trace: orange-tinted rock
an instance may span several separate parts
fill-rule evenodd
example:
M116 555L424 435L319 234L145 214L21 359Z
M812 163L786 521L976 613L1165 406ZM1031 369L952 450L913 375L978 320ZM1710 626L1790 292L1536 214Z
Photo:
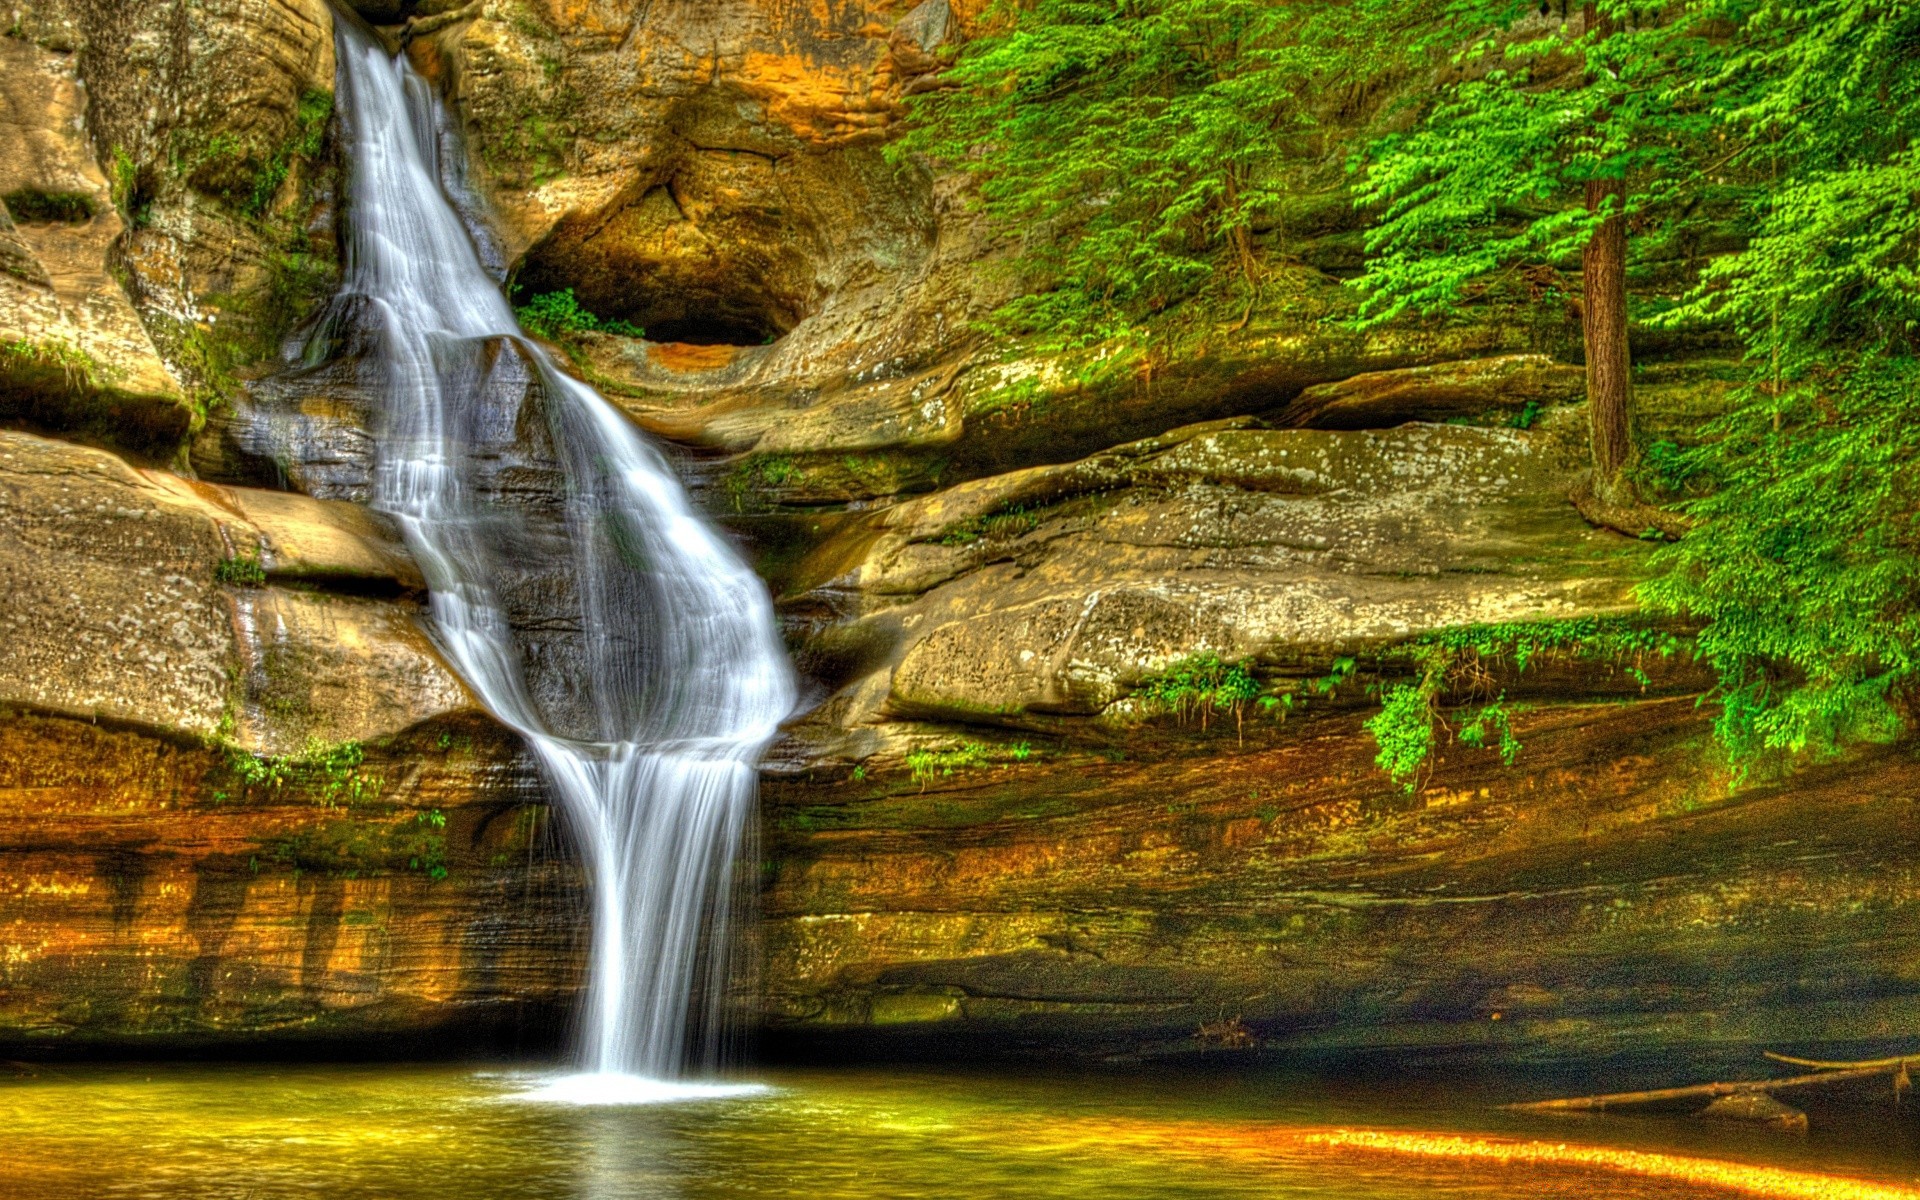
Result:
M580 877L557 853L541 791L517 745L484 720L444 722L376 748L352 768L293 770L283 781L247 783L222 753L117 725L15 713L0 715L0 1039L29 1054L62 1046L178 1048L328 1040L368 1051L441 1036L470 1053L482 1036L550 1045L561 1026L581 971Z
M1692 699L1544 707L1514 723L1525 750L1511 768L1494 751L1452 746L1413 796L1383 778L1356 718L1329 716L1275 730L1252 718L1242 747L1229 720L1204 739L1192 727L1128 741L1126 757L1077 753L965 769L917 785L900 773L770 785L768 851L775 864L764 907L769 1019L783 1044L836 1053L1031 1051L1106 1054L1201 1051L1206 1024L1237 1018L1266 1046L1303 1048L1460 1048L1584 1058L1712 1043L1766 1044L1904 1036L1920 1015L1913 979L1920 918L1920 872L1907 859L1909 812L1920 774L1897 756L1729 796Z

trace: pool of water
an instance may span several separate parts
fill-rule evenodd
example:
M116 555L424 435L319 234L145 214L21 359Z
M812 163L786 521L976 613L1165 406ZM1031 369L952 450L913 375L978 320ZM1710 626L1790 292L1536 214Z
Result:
M911 1069L766 1070L753 1078L766 1088L650 1105L588 1106L527 1099L544 1082L536 1073L466 1066L247 1065L19 1066L0 1078L0 1194L18 1200L118 1197L259 1200L312 1196L340 1200L634 1200L671 1197L902 1200L925 1197L1360 1199L1537 1197L1594 1200L1766 1195L1842 1200L1920 1200L1920 1174L1908 1125L1863 1126L1855 1119L1819 1122L1809 1137L1675 1118L1534 1118L1501 1112L1494 1102L1551 1086L1420 1077L1318 1077L1269 1071L974 1071Z

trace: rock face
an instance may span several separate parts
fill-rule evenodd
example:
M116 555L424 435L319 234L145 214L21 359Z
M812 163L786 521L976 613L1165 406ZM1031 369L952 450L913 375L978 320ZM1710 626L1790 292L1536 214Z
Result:
M834 725L868 754L894 717L1019 725L1039 716L1099 716L1144 679L1198 653L1302 676L1324 673L1334 657L1387 647L1423 630L1496 622L1590 616L1628 611L1639 555L1631 544L1587 528L1563 500L1584 454L1577 411L1565 410L1532 430L1410 425L1386 432L1277 431L1224 425L1190 427L1074 463L981 479L892 506L876 517L846 526L802 564L786 610L822 630L818 672L831 672L834 647L845 647L846 689L797 733Z
M1416 797L1382 784L1355 718L1335 715L1236 744L1230 722L1208 742L1174 733L1127 742L1127 757L1062 754L1057 761L971 768L916 788L905 779L774 787L769 848L777 866L766 903L770 1019L785 1045L828 1054L1192 1053L1251 1039L1275 1048L1489 1050L1535 1057L1587 1058L1725 1043L1773 1044L1904 1037L1920 1012L1914 986L1915 873L1902 854L1915 778L1901 759L1726 797L1692 699L1544 703L1514 725L1525 751L1511 768L1490 752L1452 747Z
M538 781L517 742L484 716L423 635L416 603L421 577L386 525L364 509L342 502L196 483L133 467L108 453L18 433L0 433L0 569L9 601L0 629L0 929L0 1038L33 1045L226 1044L260 1038L419 1036L441 1030L518 1029L547 1042L579 973L579 877L554 836Z
M179 441L194 416L185 392L154 347L128 296L112 275L116 245L126 230L83 131L84 94L69 55L58 54L18 38L0 38L0 415L56 427L131 430L133 440L149 445Z
M1576 321L1559 308L1479 309L1447 326L1351 329L1352 214L1342 194L1304 195L1253 306L1172 317L1148 344L1061 348L978 333L1009 285L960 181L885 157L906 97L928 89L983 7L940 0L366 0L352 5L446 93L472 153L473 177L449 185L498 235L484 250L527 298L564 289L614 331L562 333L564 358L680 453L690 484L760 562L812 695L768 766L757 1013L775 1049L841 1054L1182 1053L1239 1047L1485 1047L1579 1057L1681 1043L1882 1038L1915 1026L1915 878L1903 858L1915 771L1892 753L1734 788L1714 754L1683 629L1647 632L1612 649L1462 650L1434 685L1437 749L1406 786L1379 769L1369 722L1448 629L1634 620L1649 546L1584 526L1566 500L1585 464ZM583 884L528 757L446 668L422 625L420 572L367 502L380 413L349 298L326 309L340 244L329 104L334 10L319 0L40 0L16 5L0 68L0 631L0 1043L117 1049L303 1042L554 1042L582 977ZM502 584L517 626L538 631L532 686L563 720L578 670L566 651L572 588L542 557L558 494L541 382L506 339L470 348L477 482L525 536ZM1651 342L1638 390L1651 436L1683 438L1719 404L1729 372L1702 348ZM1198 669L1241 672L1218 705L1173 684ZM325 365L283 360L283 335L306 321Z
M478 1038L551 1046L578 982L582 897L577 874L554 849L540 790L524 757L488 722L455 716L424 726L353 761L289 767L283 780L248 780L225 754L126 725L17 713L0 717L0 1037L24 1054L88 1048L228 1048L257 1043L329 1042L371 1052L404 1045L417 1052L442 1043L470 1052Z
M240 748L278 755L296 753L311 740L326 744L388 737L434 715L473 708L475 702L425 639L408 604L351 593L419 591L419 575L392 533L363 509L301 497L192 484L161 472L141 472L108 454L21 434L0 434L0 505L6 517L0 552L12 602L3 618L7 634L0 652L0 703L174 731L178 736L231 737ZM329 584L348 586L349 595L312 590Z
M8 35L0 40L7 82L0 94L0 193L13 227L1 231L0 335L0 416L161 459L180 453L182 438L211 426L194 451L204 467L226 468L221 438L248 379L270 369L282 335L331 289L335 277L332 178L324 137L333 83L331 10L325 0L135 0L37 0L12 6Z

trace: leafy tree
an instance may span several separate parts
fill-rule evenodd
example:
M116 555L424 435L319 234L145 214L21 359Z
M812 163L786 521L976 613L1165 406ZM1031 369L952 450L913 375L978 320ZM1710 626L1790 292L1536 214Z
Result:
M1728 166L1769 182L1751 204L1749 246L1710 265L1682 318L1732 321L1748 345L1753 376L1703 446L1683 456L1678 470L1701 495L1688 506L1697 527L1659 558L1665 573L1642 591L1651 606L1705 621L1699 644L1722 679L1720 734L1741 760L1764 751L1830 750L1850 740L1891 737L1906 726L1920 662L1920 217L1920 7L1902 0L1706 0L1702 14L1736 30L1738 52L1696 84L1728 136Z
M923 155L974 174L988 218L1019 237L1025 293L998 311L997 324L1013 332L1042 331L1068 342L1089 342L1135 331L1140 322L1207 288L1235 278L1245 288L1261 278L1252 236L1260 214L1275 203L1288 139L1311 129L1316 81L1347 64L1335 36L1348 6L1284 0L997 0L988 15L989 33L967 44L945 79L953 86L915 101L915 126L892 152Z
M580 304L571 287L560 291L537 294L524 305L515 308L516 317L524 328L537 336L553 339L572 333L600 332L635 338L646 336L643 329L623 320L601 318Z
M1438 97L1414 130L1381 138L1366 154L1356 200L1379 210L1368 236L1369 270L1354 283L1366 292L1362 322L1377 325L1409 312L1432 313L1453 309L1477 291L1518 273L1579 262L1594 471L1582 508L1590 518L1638 535L1650 526L1676 534L1682 523L1640 501L1631 483L1634 452L1626 282L1628 223L1646 220L1674 200L1711 125L1706 106L1687 84L1715 59L1719 47L1690 20L1637 24L1627 0L1605 0L1556 15L1533 0L1456 0L1431 5L1432 24L1421 48L1456 47Z

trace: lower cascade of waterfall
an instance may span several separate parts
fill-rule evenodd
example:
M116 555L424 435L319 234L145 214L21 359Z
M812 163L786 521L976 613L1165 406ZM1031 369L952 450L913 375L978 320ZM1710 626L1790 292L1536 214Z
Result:
M524 334L456 206L464 167L436 96L413 70L345 18L337 21L339 108L350 179L344 284L308 347L312 358L343 338L359 345L380 401L373 503L398 521L426 576L438 638L451 663L497 717L520 732L536 755L586 858L593 898L590 978L576 1075L551 1082L540 1094L562 1101L627 1102L716 1094L727 1086L694 1081L714 1059L726 973L731 864L753 813L758 759L794 703L794 686L765 587L696 512L659 453L595 391L560 371ZM529 537L498 501L473 447L489 417L474 388L475 364L515 353L544 401L543 439L564 483L541 537ZM516 633L500 580L522 566L529 547L553 556L569 602L565 687L529 685L534 653Z

